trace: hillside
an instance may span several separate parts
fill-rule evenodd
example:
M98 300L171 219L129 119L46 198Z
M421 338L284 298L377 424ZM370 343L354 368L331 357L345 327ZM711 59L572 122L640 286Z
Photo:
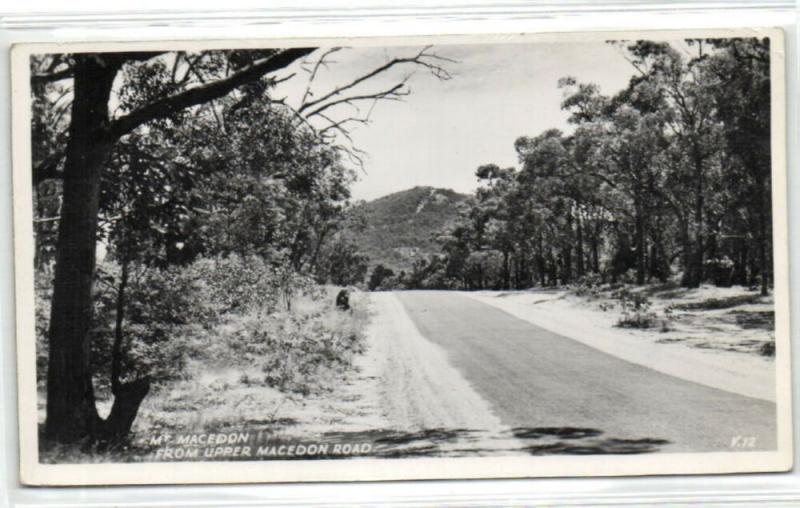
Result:
M397 272L410 269L415 259L439 252L439 248L435 241L435 235L456 219L458 215L459 204L471 198L452 190L429 187L415 187L408 190L395 193L357 205L357 212L365 218L366 228L361 231L350 231L349 236L356 242L361 252L369 256L371 266L382 264Z

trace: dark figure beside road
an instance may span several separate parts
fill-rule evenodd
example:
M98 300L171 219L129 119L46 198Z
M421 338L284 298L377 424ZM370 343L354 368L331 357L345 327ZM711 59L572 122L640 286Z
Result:
M343 288L338 294L336 298L336 306L341 310L346 311L350 310L349 299L349 291Z

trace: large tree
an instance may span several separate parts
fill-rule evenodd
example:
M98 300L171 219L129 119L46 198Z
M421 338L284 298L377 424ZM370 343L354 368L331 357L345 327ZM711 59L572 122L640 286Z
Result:
M707 41L718 50L705 63L705 78L719 118L728 149L739 161L743 170L737 175L739 199L746 204L747 213L757 248L761 295L767 295L772 270L770 265L771 239L771 138L770 134L771 118L770 109L771 105L769 39L719 39ZM740 245L744 243L738 234Z
M45 439L73 444L84 439L115 438L127 433L150 384L147 377L126 383L114 383L114 403L107 419L101 419L96 408L92 377L89 333L92 323L92 296L101 210L101 190L111 158L121 141L129 141L129 149L137 149L134 135L147 139L148 129L192 122L186 113L206 106L212 115L218 115L216 102L235 92L236 103L229 108L246 108L253 99L267 95L275 84L294 75L275 77L275 73L310 55L317 48L292 48L245 51L211 51L199 53L134 52L49 55L32 57L34 104L54 118L53 122L41 122L41 115L35 115L33 130L34 152L33 183L37 185L47 180L59 180L59 206L48 206L48 210L60 209L60 215L51 221L58 224L49 338ZM350 121L366 122L366 118L332 116L333 108L352 106L357 102L399 98L407 94L406 77L388 89L365 91L361 84L404 63L423 66L444 80L450 77L439 65L442 59L425 48L410 57L393 59L354 78L351 82L320 93L311 93L313 81L326 56L339 49L325 51L312 66L306 94L298 108L285 107L322 139L348 134L345 125ZM58 140L67 140L62 150Z
M293 48L289 50L270 52L226 77L147 101L120 117L112 118L109 108L109 100L115 80L124 67L155 58L158 53L73 54L68 70L73 82L71 115L63 167L63 192L58 234L49 338L46 437L63 442L74 442L88 436L113 436L127 432L149 387L147 378L118 386L109 418L101 419L96 408L89 358L90 347L88 334L91 324L100 188L102 172L116 143L123 137L145 123L170 116L183 109L219 98L239 87L285 67L311 52L314 48ZM33 80L57 79L62 76L55 74L34 76Z

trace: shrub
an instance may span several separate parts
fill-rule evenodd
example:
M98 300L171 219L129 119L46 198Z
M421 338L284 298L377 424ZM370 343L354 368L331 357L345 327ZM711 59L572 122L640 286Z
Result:
M704 264L706 273L708 273L716 287L729 287L732 285L734 272L734 263L728 256L724 256L721 258L717 258L707 259Z
M600 286L602 282L601 274L591 273L581 277L573 284L572 289L573 293L578 296L586 296L595 297L599 296L600 290Z
M368 283L368 288L370 291L374 291L378 289L383 289L385 286L387 281L393 278L395 274L391 269L381 264L377 264L372 271Z
M329 304L333 299L332 294L327 293L297 297L291 311L275 313L265 318L253 313L236 321L234 331L226 333L228 346L234 359L242 366L254 366L263 372L263 384L283 392L304 395L322 389L328 384L323 381L331 376L341 374L351 368L354 357L364 351L364 338L363 331L368 316L362 305L355 304L353 311L343 312ZM249 382L256 382L250 377Z
M123 382L148 375L155 384L188 377L192 363L200 365L202 369L225 368L250 368L246 383L267 385L288 393L307 394L326 385L321 379L343 373L352 366L353 358L364 349L363 331L367 320L366 309L356 301L352 312L341 312L333 305L335 289L318 286L312 279L269 264L257 257L232 256L200 259L189 265L158 268L130 264L123 329ZM106 259L98 266L93 327L91 332L92 366L99 398L109 396L112 349L115 336L117 298L122 270L118 264ZM36 277L37 347L37 373L42 385L46 377L48 316L50 304L51 280L43 274ZM262 371L264 376L252 376L252 370Z
M221 312L220 304L211 296L215 293L209 286L205 275L196 264L185 266L173 266L163 269L131 264L128 284L126 288L126 301L123 325L123 381L148 375L155 382L183 377L187 360L202 356L211 338L211 331L220 322ZM98 268L95 292L94 326L92 332L92 366L98 385L102 388L108 384L115 330L117 300L120 283L121 269L115 262L104 261Z
M636 328L643 329L650 328L655 324L656 318L654 313L638 312L629 313L623 312L623 313L616 325L623 328ZM662 331L670 331L668 329Z
M622 310L622 314L617 323L617 326L625 328L651 328L655 323L657 319L655 313L649 311L651 303L645 294L638 293L634 293L627 289L621 289L613 294L619 301Z
M297 274L289 268L287 264L275 264L266 262L263 258L256 256L242 256L233 254L223 257L201 259L190 266L196 275L205 279L209 291L208 298L220 305L222 312L234 312L245 313L256 310L266 313L274 312L279 308L287 309L293 296L297 294L310 294L320 290L310 277Z
M619 281L625 284L635 284L637 279L637 272L635 268L630 268L623 272L619 276Z

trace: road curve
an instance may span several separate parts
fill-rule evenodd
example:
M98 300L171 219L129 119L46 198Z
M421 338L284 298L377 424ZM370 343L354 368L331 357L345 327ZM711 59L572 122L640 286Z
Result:
M661 450L676 452L771 450L776 448L776 407L774 403L727 392L674 377L622 360L514 317L503 311L455 293L443 291L403 291L395 293L421 334L445 350L449 361L487 402L502 423L525 435L525 429L580 429L601 434L614 443L635 441L658 443Z

